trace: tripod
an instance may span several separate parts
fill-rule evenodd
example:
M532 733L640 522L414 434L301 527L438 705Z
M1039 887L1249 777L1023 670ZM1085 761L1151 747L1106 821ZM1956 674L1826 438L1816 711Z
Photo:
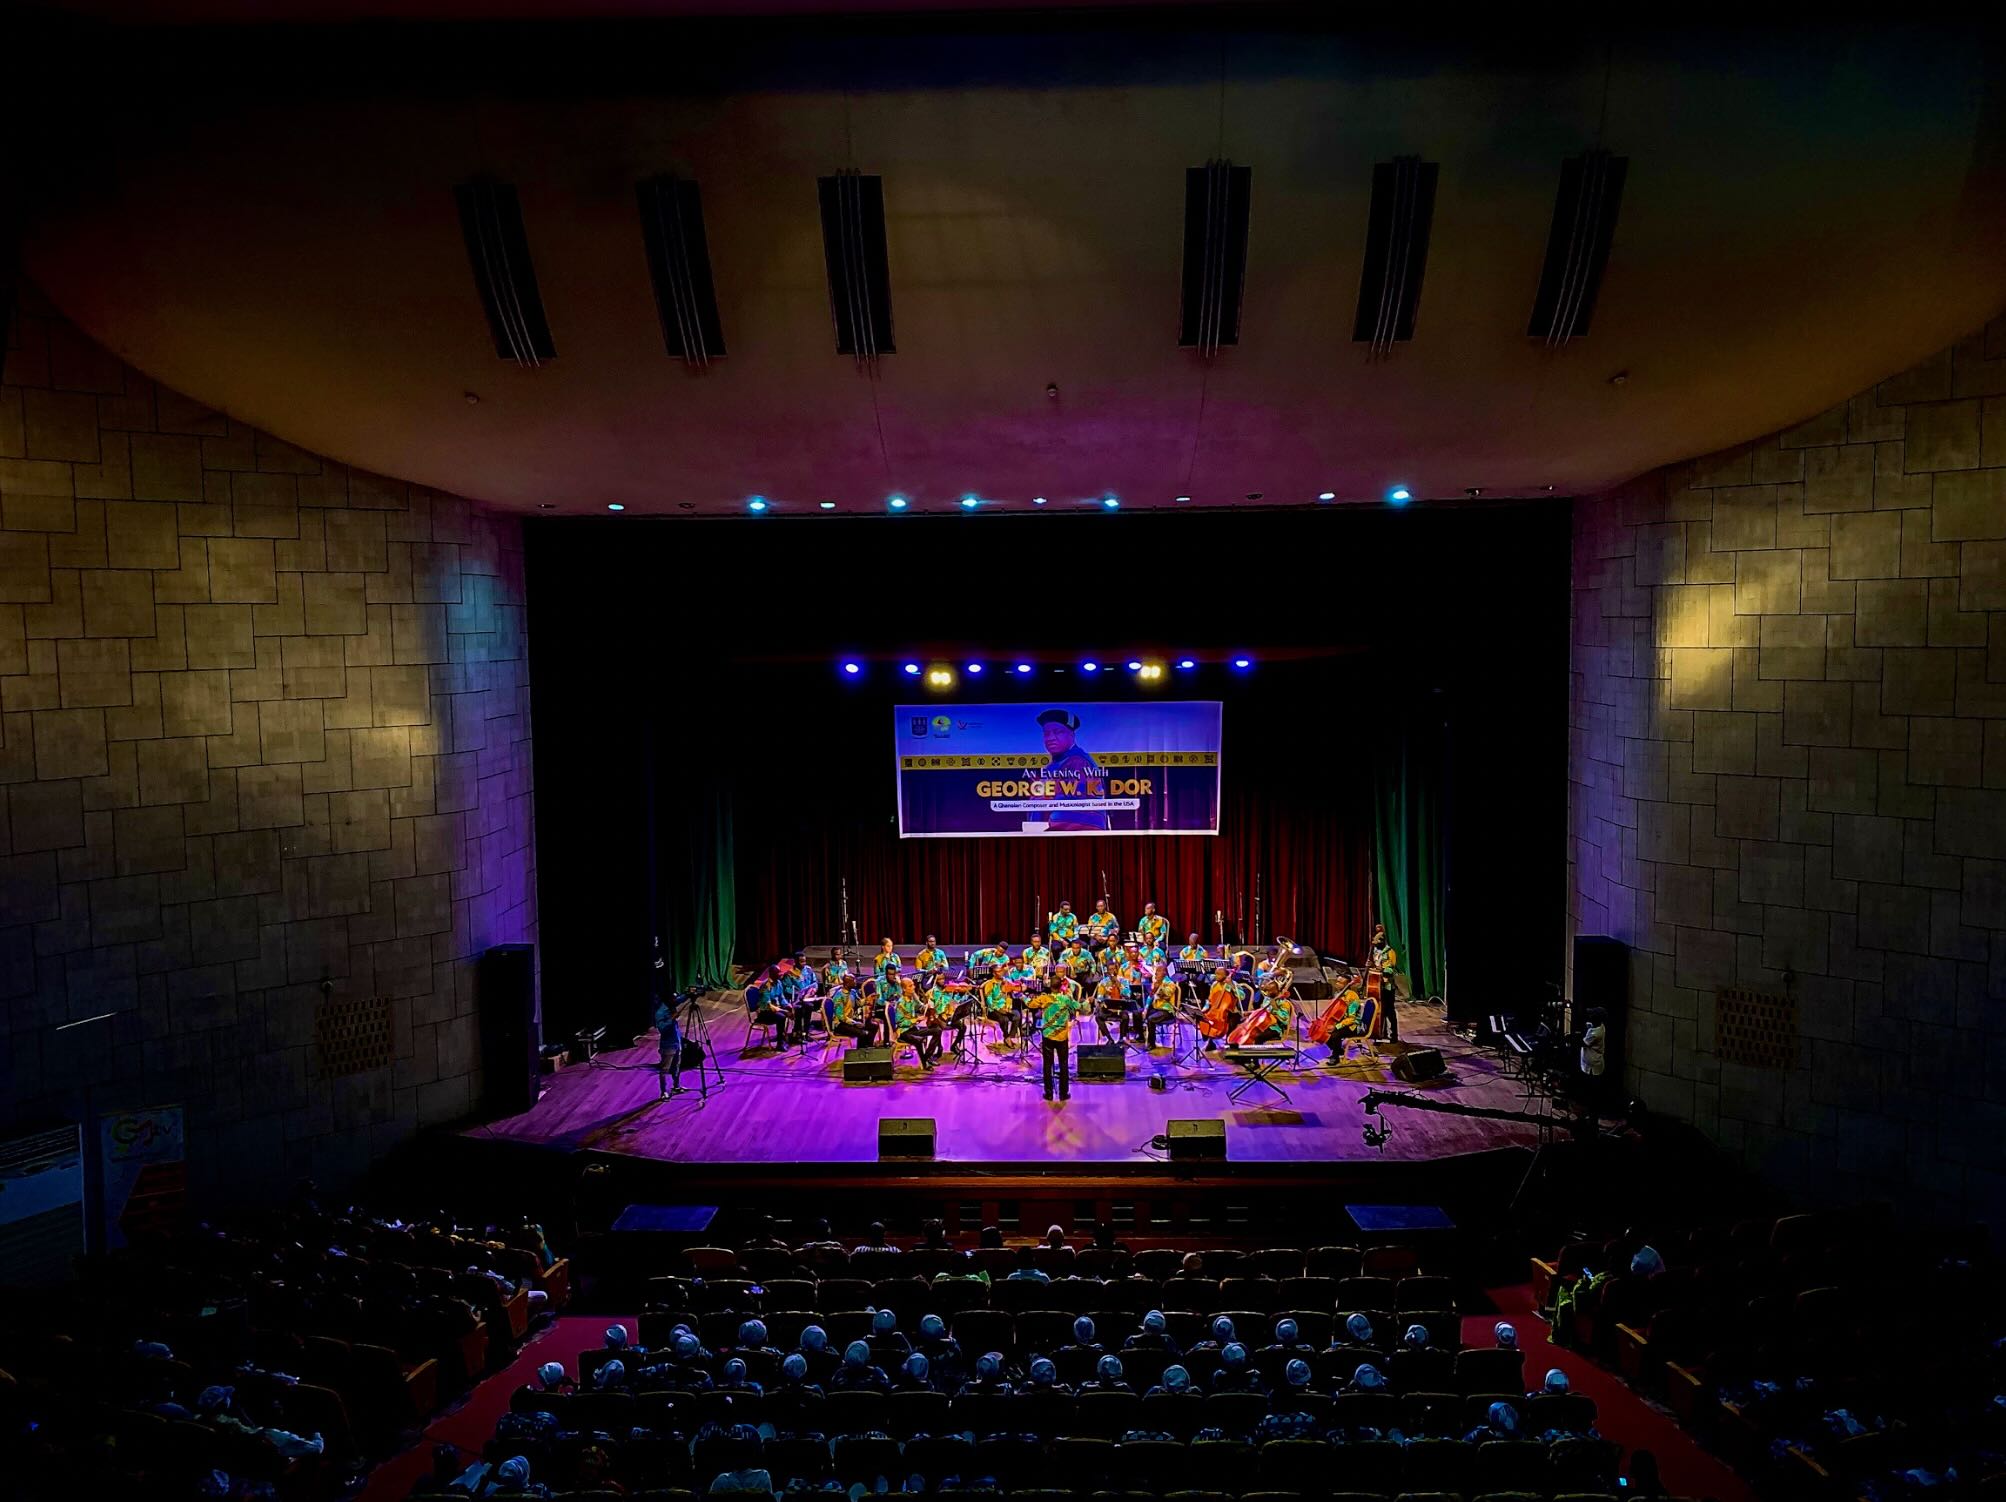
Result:
M676 993L668 1004L680 1043L681 1051L676 1072L678 1091L684 1088L681 1084L682 1069L695 1065L701 1104L707 1102L712 1087L711 1075L715 1073L717 1089L723 1088L725 1081L721 1066L717 1064L707 1016L702 1009L700 993Z

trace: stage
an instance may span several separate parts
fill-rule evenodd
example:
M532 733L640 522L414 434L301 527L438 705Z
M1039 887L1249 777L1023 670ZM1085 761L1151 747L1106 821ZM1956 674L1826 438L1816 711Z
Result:
M1046 1103L1039 1089L1039 1051L981 1042L974 1065L949 1059L925 1074L904 1046L891 1083L844 1083L841 1048L774 1049L765 1031L748 1051L743 1008L714 999L707 1005L711 1041L724 1075L704 1099L690 1070L687 1094L659 1100L653 1041L613 1051L546 1077L542 1099L528 1112L468 1130L469 1136L569 1152L589 1152L680 1165L876 1165L880 1117L932 1117L938 1128L937 1163L1045 1173L1077 1167L1150 1164L1164 1155L1149 1145L1172 1117L1224 1120L1230 1163L1304 1165L1389 1160L1407 1164L1539 1144L1535 1124L1390 1108L1368 1119L1360 1101L1368 1090L1410 1090L1474 1107L1541 1111L1491 1053L1448 1031L1434 1007L1401 1006L1401 1042L1358 1046L1355 1059L1331 1068L1327 1047L1306 1045L1303 1067L1276 1073L1287 1101L1257 1084L1237 1105L1227 1096L1247 1075L1211 1054L1173 1063L1190 1045L1129 1054L1126 1079L1074 1082L1069 1103ZM1407 1086L1394 1075L1393 1057L1411 1048L1438 1048L1449 1068L1446 1077ZM1366 1145L1362 1128L1375 1118L1392 1130L1382 1150ZM1098 1041L1094 1027L1076 1024L1074 1042ZM1165 1075L1165 1091L1147 1088L1154 1073Z

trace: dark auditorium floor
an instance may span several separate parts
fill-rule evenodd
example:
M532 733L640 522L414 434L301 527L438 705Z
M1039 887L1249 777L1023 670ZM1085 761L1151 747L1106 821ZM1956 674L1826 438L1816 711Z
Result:
M1491 1345L1491 1327L1500 1317L1512 1321L1518 1331L1529 1377L1556 1365L1567 1373L1573 1389L1595 1399L1598 1431L1624 1449L1648 1448L1658 1457L1664 1487L1672 1497L1710 1499L1714 1502L1754 1502L1755 1492L1724 1464L1692 1440L1667 1414L1643 1401L1610 1372L1576 1354L1548 1345L1546 1324L1534 1314L1528 1284L1487 1290L1500 1312L1463 1318L1464 1345ZM430 1466L432 1448L441 1442L455 1444L469 1462L478 1458L516 1389L533 1380L540 1364L558 1360L575 1376L579 1352L599 1346L606 1326L616 1320L638 1330L635 1315L564 1315L525 1343L509 1366L478 1384L458 1405L428 1423L419 1441L374 1469L356 1502L402 1502Z

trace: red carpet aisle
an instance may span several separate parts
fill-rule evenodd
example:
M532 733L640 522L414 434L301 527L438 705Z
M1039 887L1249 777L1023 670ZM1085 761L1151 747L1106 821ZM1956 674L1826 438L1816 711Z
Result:
M1648 1405L1611 1372L1576 1353L1552 1346L1547 1324L1535 1313L1529 1284L1486 1290L1500 1311L1496 1316L1466 1317L1463 1322L1464 1344L1477 1347L1493 1345L1492 1326L1501 1318L1513 1324L1526 1357L1526 1382L1535 1387L1549 1368L1557 1367L1566 1373L1572 1389L1595 1400L1599 1433L1622 1446L1626 1460L1633 1449L1649 1449L1658 1459L1662 1482L1670 1497L1711 1499L1715 1502L1755 1502L1755 1491L1729 1468L1703 1448L1667 1414Z
M439 1415L426 1427L419 1443L379 1465L371 1474L356 1502L404 1502L415 1482L429 1472L433 1447L441 1442L457 1445L467 1463L477 1459L517 1388L534 1380L536 1369L545 1362L558 1361L574 1376L580 1352L600 1346L608 1324L624 1323L630 1333L638 1331L638 1319L630 1316L560 1316L551 1327L527 1340L510 1366L477 1384L459 1405Z

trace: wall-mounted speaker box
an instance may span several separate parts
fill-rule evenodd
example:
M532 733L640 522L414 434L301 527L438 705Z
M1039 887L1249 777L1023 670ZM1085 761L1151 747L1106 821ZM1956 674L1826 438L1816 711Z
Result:
M519 1115L535 1104L540 1094L541 1048L536 1012L534 946L527 944L507 944L491 947L480 959L476 979L482 1065L481 1115L491 1118Z
M1446 1073L1445 1061L1439 1050L1430 1048L1418 1048L1409 1050L1395 1057L1392 1062L1393 1072L1400 1079L1411 1082L1440 1077Z
M932 1159L936 1150L936 1123L934 1118L881 1118L879 1125L879 1159L911 1158Z
M1225 1122L1215 1118L1198 1119L1171 1119L1167 1125L1168 1155L1172 1161L1199 1160L1226 1160Z
M1079 1079L1112 1080L1124 1079L1126 1072L1126 1054L1118 1044L1098 1045L1082 1045L1078 1047L1076 1072Z
M893 1077L892 1052L889 1048L855 1047L843 1056L842 1075L845 1082L889 1082Z

